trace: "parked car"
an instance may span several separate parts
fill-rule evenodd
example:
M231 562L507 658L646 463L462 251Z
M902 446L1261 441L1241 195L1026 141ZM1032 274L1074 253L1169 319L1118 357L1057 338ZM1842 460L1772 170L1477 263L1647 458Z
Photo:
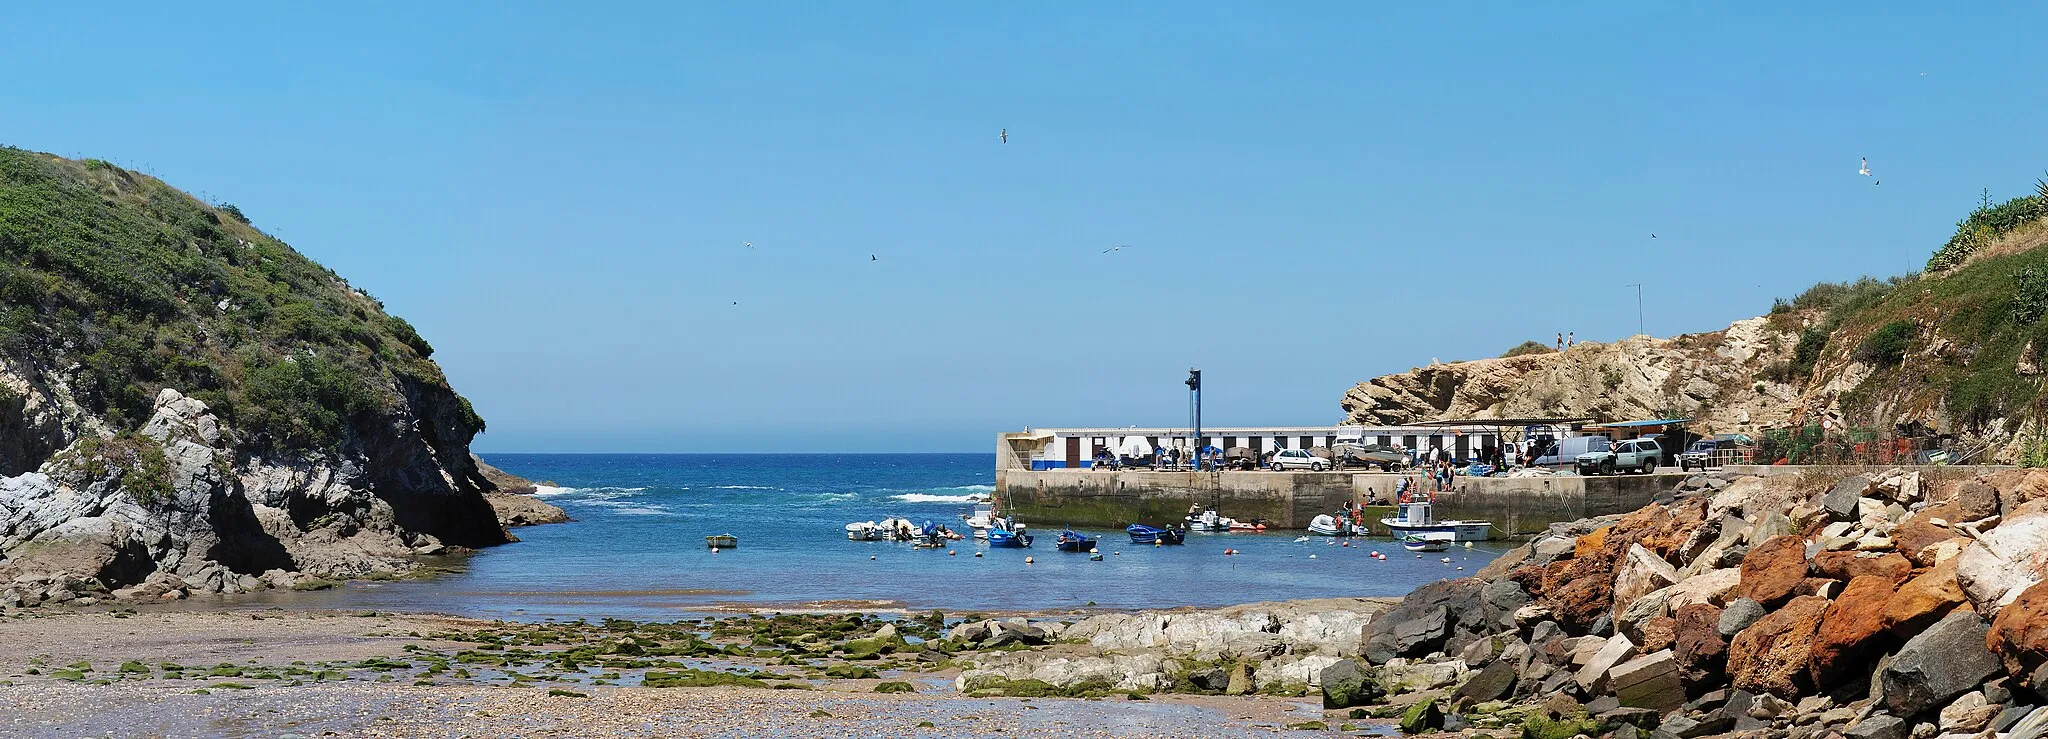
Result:
M1607 450L1612 443L1608 436L1591 435L1557 438L1548 449L1540 450L1532 466L1543 467L1563 467L1575 464L1575 460L1579 455Z
M1747 461L1753 444L1748 436L1740 434L1723 434L1696 440L1682 453L1677 456L1681 470L1702 469Z
M1314 471L1322 471L1328 468L1329 464L1328 460L1312 455L1308 450L1300 449L1283 449L1275 451L1269 462L1270 468L1276 471L1283 471L1289 469L1308 469Z
M1645 474L1653 473L1661 460L1663 451L1655 439L1639 438L1616 443L1604 450L1584 453L1576 456L1576 466L1579 474L1612 474L1621 469L1629 469Z

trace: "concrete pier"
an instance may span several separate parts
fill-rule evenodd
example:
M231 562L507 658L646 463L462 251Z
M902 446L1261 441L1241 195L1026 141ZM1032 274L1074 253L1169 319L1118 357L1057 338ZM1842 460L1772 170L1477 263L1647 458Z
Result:
M1061 526L1120 527L1133 523L1163 525L1180 522L1191 505L1215 506L1222 515L1241 520L1264 519L1271 528L1303 530L1316 515L1336 512L1345 503L1389 499L1399 476L1381 473L1333 472L1183 472L998 469L995 492L1005 511L1017 515L1035 527ZM1648 504L1689 476L1675 472L1651 475L1515 478L1459 478L1451 492L1439 494L1437 512L1440 519L1478 519L1492 522L1496 537L1526 536L1541 532L1551 523L1631 511ZM1375 533L1385 535L1376 522L1391 509L1378 508L1367 511Z

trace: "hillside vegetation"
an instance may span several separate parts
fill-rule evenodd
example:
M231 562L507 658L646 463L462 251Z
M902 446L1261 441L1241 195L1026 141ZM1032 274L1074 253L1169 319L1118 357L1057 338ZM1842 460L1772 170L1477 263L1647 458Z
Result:
M82 407L102 417L114 432L133 430L148 418L156 391L171 386L205 403L262 451L333 449L353 417L398 405L391 378L445 387L430 346L405 320L385 313L379 302L250 224L234 206L209 206L161 182L96 160L74 161L13 148L0 148L0 356L47 366L70 366L69 391ZM468 422L480 431L484 423L463 403Z

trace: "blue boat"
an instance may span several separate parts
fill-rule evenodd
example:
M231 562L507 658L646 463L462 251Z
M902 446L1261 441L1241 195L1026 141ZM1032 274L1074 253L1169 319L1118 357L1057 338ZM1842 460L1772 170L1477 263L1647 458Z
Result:
M1068 529L1061 532L1056 542L1056 546L1060 551L1077 552L1086 552L1095 548L1099 541L1099 537L1088 537Z
M1020 527L1016 530L1000 527L991 527L986 534L991 547L1002 548L1028 548L1034 539Z
M1136 524L1127 527L1127 532L1134 544L1184 544L1185 530L1176 528L1168 528L1164 529Z

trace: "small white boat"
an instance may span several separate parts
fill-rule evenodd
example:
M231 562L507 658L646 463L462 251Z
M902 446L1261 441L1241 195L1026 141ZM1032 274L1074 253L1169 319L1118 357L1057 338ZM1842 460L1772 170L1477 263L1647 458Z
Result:
M890 518L882 521L878 524L880 539L892 541L911 541L920 537L922 528L907 519L899 518Z
M1317 515L1306 528L1311 534L1328 537L1357 535L1361 533L1350 523L1328 514Z
M1477 520L1437 520L1434 516L1431 503L1427 499L1401 503L1398 507L1396 516L1383 518L1382 523L1389 528L1395 538L1404 539L1412 534L1449 534L1452 542L1483 541L1490 538L1490 522Z
M988 539L988 531L993 525L996 518L993 504L986 502L977 502L973 508L972 513L963 515L967 527L971 530L973 538L980 539Z
M871 521L850 523L845 526L847 538L854 541L875 541L881 539L883 535L882 527L878 523Z

